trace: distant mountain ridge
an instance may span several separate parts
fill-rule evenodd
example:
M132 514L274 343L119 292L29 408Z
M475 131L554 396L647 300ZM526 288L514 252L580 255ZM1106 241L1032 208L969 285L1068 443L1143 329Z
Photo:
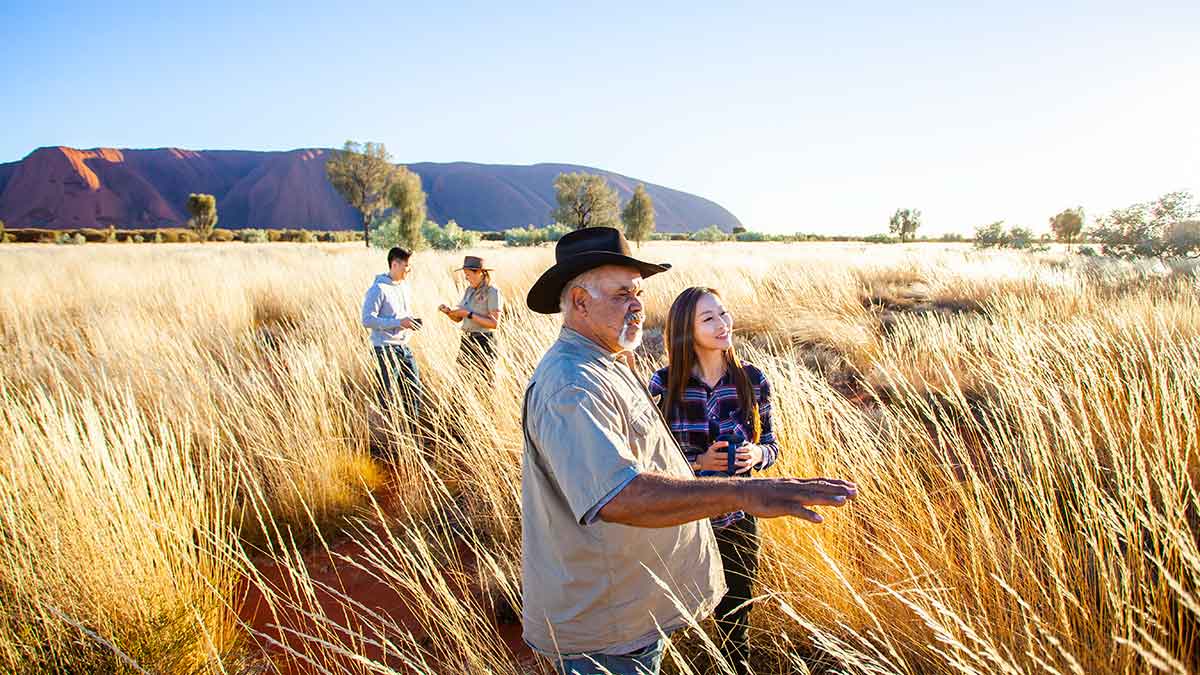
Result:
M139 227L178 226L186 221L186 196L193 192L214 194L222 227L305 228L321 230L361 228L361 218L326 181L324 166L332 149L269 151L99 148L82 150L60 146L37 148L20 161L0 164L0 218L9 227L71 228L96 226ZM560 172L583 172L603 175L625 203L640 180L604 170L571 164L499 165L458 162L407 164L420 176L428 198L428 216L441 223L452 219L467 229L500 230L518 226L547 224L555 199L553 180ZM713 224L727 230L742 224L733 214L712 200L645 182L655 206L658 230L669 232L694 231Z

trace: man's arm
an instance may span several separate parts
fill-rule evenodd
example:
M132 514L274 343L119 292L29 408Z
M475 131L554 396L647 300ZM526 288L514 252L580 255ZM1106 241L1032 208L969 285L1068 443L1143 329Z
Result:
M794 516L816 523L822 522L822 517L807 506L841 506L857 495L857 489L853 483L836 479L756 478L742 478L682 479L651 472L642 472L598 511L602 521L638 527L658 528L675 526L740 510L754 516L765 517Z

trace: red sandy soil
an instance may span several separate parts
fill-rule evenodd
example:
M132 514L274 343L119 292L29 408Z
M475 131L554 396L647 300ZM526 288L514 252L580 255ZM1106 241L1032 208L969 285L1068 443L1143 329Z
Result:
M399 592L362 569L339 559L338 555L355 558L365 566L369 566L358 545L348 538L331 545L329 554L323 548L304 554L304 562L315 585L327 585L409 630L419 639L425 636L408 607L409 601ZM320 635L312 620L288 611L274 617L257 586L247 584L245 597L240 610L241 617L255 631L278 641L295 645L299 642L294 636L282 637L277 623L304 634ZM492 621L516 662L530 664L537 658L522 641L520 624L501 624L493 616ZM283 673L288 675L312 672L294 659L287 658L285 650L256 634L251 639L268 654ZM327 616L336 622L349 624L344 601L318 588L315 596ZM262 560L256 565L267 583L277 588L283 588L288 574L271 560ZM364 645L359 654L404 672L403 664L393 656L385 657L377 647ZM471 565L470 553L465 546L459 546L459 552L465 562ZM462 588L463 593L478 594L478 588Z
M378 578L386 576L377 572L359 545L351 537L344 536L330 543L328 552L321 546L315 546L302 557L316 591L317 601L328 618L345 625L353 625L353 617L346 614L347 601L336 597L321 587L334 588L347 597L410 631L419 640L426 636L410 608L411 599ZM264 652L284 675L298 675L315 671L296 659L288 658L284 649L263 638L264 635L295 647L300 641L293 635L284 637L277 624L307 635L321 635L311 619L290 611L273 615L259 587L245 581L244 596L239 612L242 619L253 629L252 642ZM491 622L507 647L514 661L527 667L530 672L537 672L537 657L522 641L520 623L502 623L492 616ZM289 573L271 558L263 557L255 565L267 584L276 589L286 588ZM379 648L364 644L358 653L402 672L409 670L393 655L385 656ZM468 546L456 542L457 555L466 570L475 569L474 557ZM471 583L457 587L458 597L482 596L478 584ZM391 510L396 498L387 492L377 495L384 510ZM346 561L348 557L366 569ZM448 668L447 673L458 672Z

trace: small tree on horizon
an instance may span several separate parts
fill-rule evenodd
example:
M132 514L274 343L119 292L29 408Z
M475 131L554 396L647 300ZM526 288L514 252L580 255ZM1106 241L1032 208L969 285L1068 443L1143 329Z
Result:
M186 207L191 217L187 222L188 228L194 232L201 242L207 242L211 236L218 219L215 197L211 194L191 193L188 198ZM115 237L115 227L113 233Z
M1081 233L1084 221L1084 212L1081 206L1074 209L1066 209L1049 219L1050 227L1058 241L1067 243L1070 248L1075 239Z
M394 216L398 219L401 244L410 250L416 250L423 247L422 227L426 221L427 197L423 190L420 176L406 167L400 166L395 171L387 194L389 204L395 211Z
M361 213L363 224L364 242L370 247L370 230L375 217L386 207L390 187L396 174L396 168L393 164L384 144L369 142L361 144L347 139L342 150L333 150L333 155L326 163L326 174L331 184L350 205Z
M636 241L639 249L642 242L650 238L655 229L655 214L652 200L646 191L643 184L639 184L621 214L621 218L624 225L626 238Z
M560 173L554 181L557 205L550 215L552 220L567 226L574 230L595 226L620 227L619 202L616 191L610 187L602 176L583 173Z
M1100 243L1104 254L1121 258L1154 257L1177 255L1178 249L1167 244L1167 237L1173 225L1195 218L1200 212L1200 206L1193 204L1193 195L1188 191L1177 191L1164 194L1154 201L1134 204L1128 207L1116 209L1098 219L1089 236Z
M898 237L901 243L905 242L913 238L917 230L921 224L921 212L917 209L903 208L905 209L897 209L891 218L889 224L889 230Z

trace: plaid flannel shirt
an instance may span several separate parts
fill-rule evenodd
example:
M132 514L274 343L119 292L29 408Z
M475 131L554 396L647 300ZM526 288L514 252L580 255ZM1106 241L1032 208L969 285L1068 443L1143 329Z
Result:
M677 439L689 462L693 462L716 440L716 435L739 432L747 439L753 438L751 422L748 411L741 410L731 373L727 372L715 387L710 387L693 375L689 376L682 401L665 415L673 436ZM772 429L770 384L764 374L752 364L743 363L759 408L761 435L758 444L763 449L763 461L753 469L760 471L769 467L777 460L779 448ZM654 373L648 384L649 393L660 403L666 388L668 369L662 368ZM739 511L712 518L714 528L725 527L744 517L744 512ZM696 476L731 476L726 471L698 471ZM711 433L719 429L718 434Z

